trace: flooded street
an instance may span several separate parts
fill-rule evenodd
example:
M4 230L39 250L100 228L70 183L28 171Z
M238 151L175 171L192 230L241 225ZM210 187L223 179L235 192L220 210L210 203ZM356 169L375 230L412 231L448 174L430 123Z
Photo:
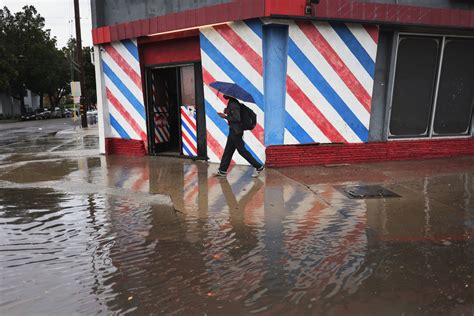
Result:
M271 169L258 179L252 179L250 168L238 166L233 168L226 180L212 177L218 166L204 162L160 157L139 157L99 156L96 130L74 132L69 125L58 121L57 126L13 130L0 126L0 315L140 314L172 315L474 315L474 157L351 165ZM347 188L359 185L380 185L399 196L351 199Z

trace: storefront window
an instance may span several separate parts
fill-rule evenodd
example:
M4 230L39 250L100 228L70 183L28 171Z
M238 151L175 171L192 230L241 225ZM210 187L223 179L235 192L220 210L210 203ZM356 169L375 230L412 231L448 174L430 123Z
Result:
M441 40L437 38L411 37L401 37L399 43L392 103L392 108L390 124L390 134L397 136L417 136L415 137L427 136L430 123L430 114L433 102L432 98L436 80L438 57L438 53Z
M389 128L389 138L452 136L469 134L471 125L474 102L474 39L454 38L439 36L422 36L402 35L399 39L393 89Z
M184 66L180 67L181 83L181 97L182 105L190 105L195 106L196 104L195 83L194 72L194 68L193 64L188 66Z
M434 124L434 134L438 135L467 134L469 131L474 100L474 40L456 39L452 38L446 40L439 87Z

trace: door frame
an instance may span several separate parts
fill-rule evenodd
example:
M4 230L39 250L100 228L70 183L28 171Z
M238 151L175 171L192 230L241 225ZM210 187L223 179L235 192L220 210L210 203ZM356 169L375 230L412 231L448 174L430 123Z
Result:
M179 67L192 65L194 66L195 86L196 107L197 141L198 156L194 157L183 155L181 151L182 145L181 128L179 128L179 156L172 156L175 157L186 158L196 160L208 160L207 153L207 139L205 112L204 93L201 61L192 60L194 61L188 61L168 63L144 65L144 68L146 84L145 85L145 91L147 127L149 132L147 141L148 145L148 154L156 156L167 156L167 154L152 152L152 148L154 152L154 124L151 120L154 114L151 105L151 84L150 71L154 69L172 68L176 68L177 86L178 99L181 100L181 91L180 82L181 78L179 70ZM181 115L178 115L179 125L181 127Z

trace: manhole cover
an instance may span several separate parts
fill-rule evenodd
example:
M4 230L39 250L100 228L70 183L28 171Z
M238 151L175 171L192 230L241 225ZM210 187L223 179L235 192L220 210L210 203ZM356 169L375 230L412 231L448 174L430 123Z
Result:
M347 196L352 199L380 198L387 198L400 197L399 195L381 186L377 185L372 185L368 186L353 186L343 187L342 189Z

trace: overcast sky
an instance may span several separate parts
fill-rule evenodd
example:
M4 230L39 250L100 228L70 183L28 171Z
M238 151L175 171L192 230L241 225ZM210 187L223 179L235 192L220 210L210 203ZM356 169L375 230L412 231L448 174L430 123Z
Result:
M74 13L74 0L0 0L0 8L6 6L13 13L21 10L22 7L26 5L33 5L45 20L46 29L51 29L51 35L56 37L58 48L64 47L71 36L75 38ZM81 30L83 46L91 46L92 44L91 27L92 29L90 0L79 0L80 5L81 23Z

